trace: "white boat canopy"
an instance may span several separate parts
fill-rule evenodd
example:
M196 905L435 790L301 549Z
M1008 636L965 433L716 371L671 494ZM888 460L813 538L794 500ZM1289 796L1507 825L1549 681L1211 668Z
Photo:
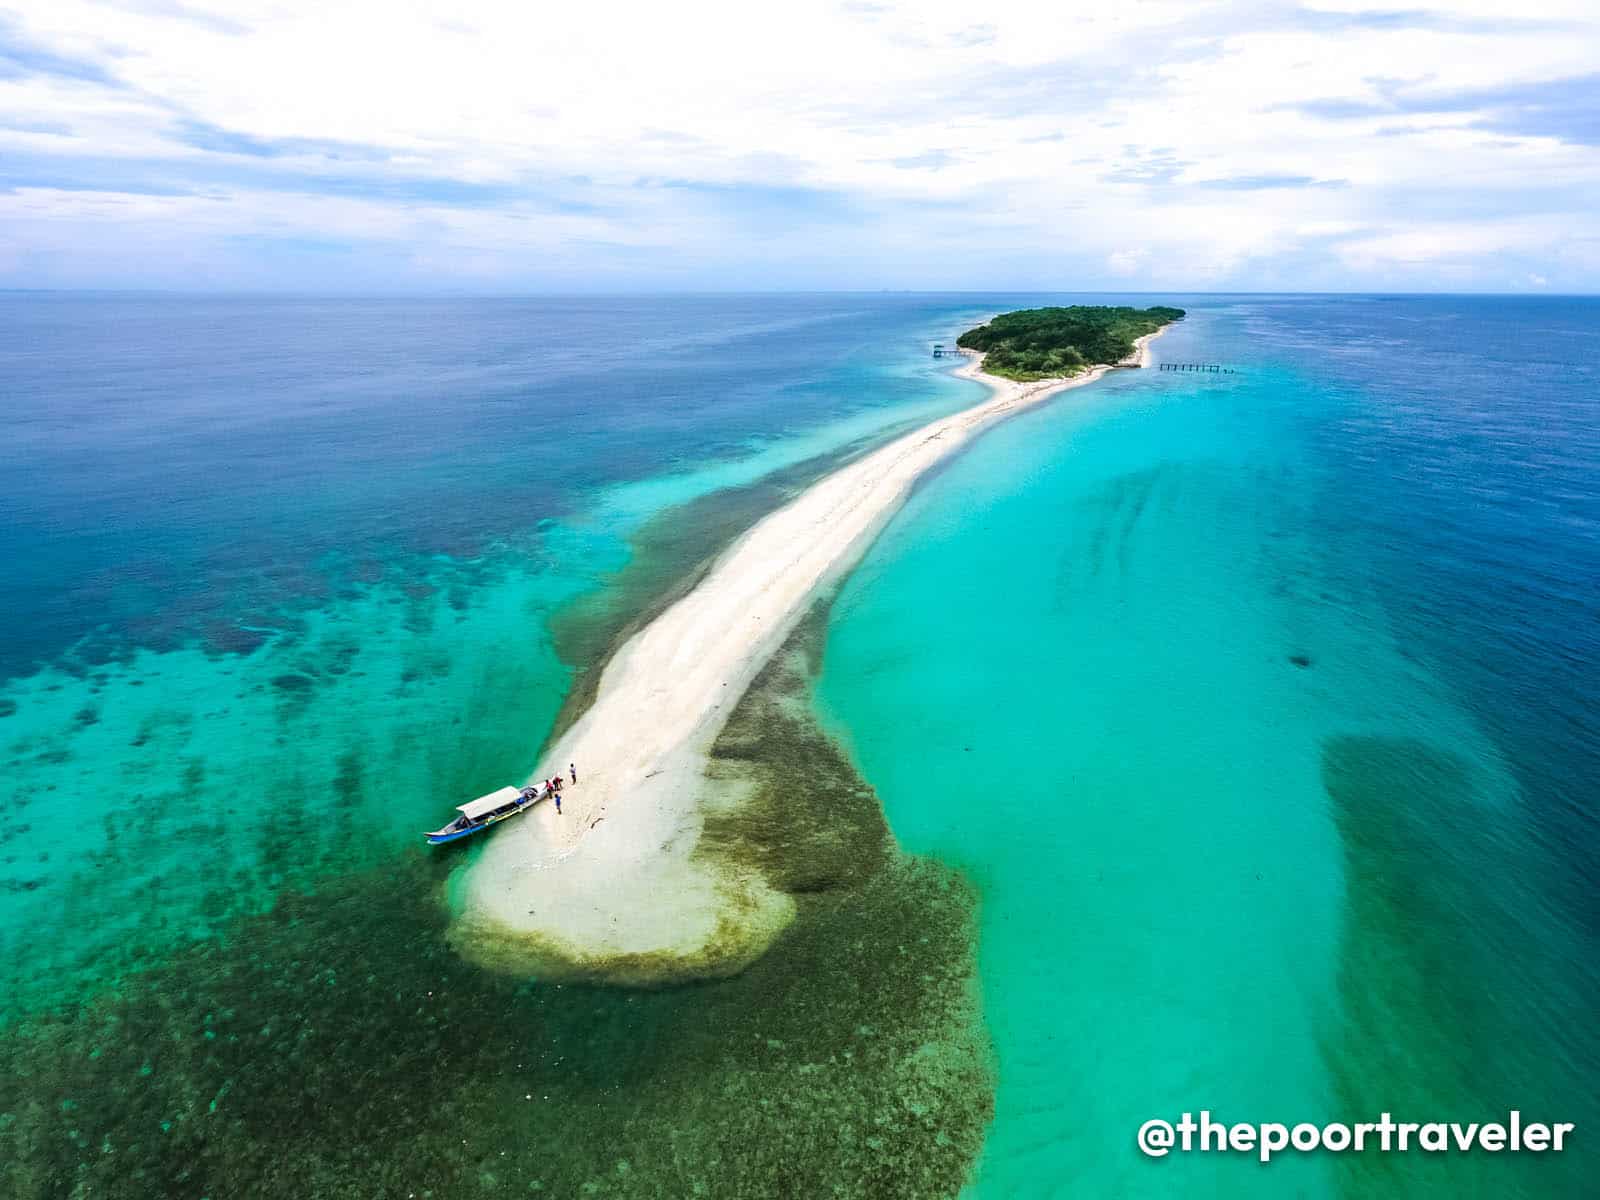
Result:
M457 808L469 820L478 820L498 810L505 808L518 801L521 795L521 789L511 786L506 786Z

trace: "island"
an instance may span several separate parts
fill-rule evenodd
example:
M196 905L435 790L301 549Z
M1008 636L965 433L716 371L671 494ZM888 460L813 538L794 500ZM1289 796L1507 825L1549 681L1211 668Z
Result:
M1000 315L986 324L963 333L956 341L959 348L984 353L984 372L1020 382L1073 377L1098 364L1119 364L1138 352L1140 340L1185 316L1183 309L1164 306L1145 308L1077 305L1020 310Z

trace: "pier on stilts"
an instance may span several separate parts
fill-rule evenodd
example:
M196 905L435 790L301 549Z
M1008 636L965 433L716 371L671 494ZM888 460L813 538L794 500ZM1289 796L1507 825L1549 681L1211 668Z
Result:
M1194 363L1162 362L1158 364L1159 371L1192 372L1216 374L1230 374L1235 373L1234 368L1217 363Z

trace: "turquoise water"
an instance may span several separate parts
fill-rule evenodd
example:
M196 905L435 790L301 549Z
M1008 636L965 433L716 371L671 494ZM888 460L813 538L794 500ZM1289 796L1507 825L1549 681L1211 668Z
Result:
M525 775L591 645L558 646L557 616L600 596L622 617L643 601L620 573L636 558L635 538L655 517L798 469L825 470L830 457L970 401L976 386L951 378L924 353L960 305L828 298L581 302L350 302L46 296L7 298L0 367L8 386L3 461L6 637L0 651L0 758L6 773L0 852L0 1022L54 999L69 999L297 890L391 861L464 799ZM692 534L669 542L649 579L674 579L713 547ZM733 506L729 520L750 520L750 504L779 502L777 491Z
M894 838L926 859L882 858L878 810L841 765L834 795L781 786L753 836L797 882L802 919L746 976L697 988L637 994L487 977L448 951L438 895L454 858L424 854L416 837L464 799L520 776L609 641L720 544L835 461L980 394L925 354L978 317L1045 297L715 297L510 301L348 301L16 295L0 299L0 564L0 763L0 1185L19 1195L246 1195L273 1186L296 1195L614 1194L948 1194L983 1140L975 1194L1582 1195L1588 1151L1541 1162L1139 1160L1132 1135L1142 1119L1206 1107L1244 1120L1489 1118L1506 1108L1593 1125L1600 731L1592 302L1163 297L1192 311L1161 352L1236 364L1226 378L1126 372L995 430L927 482L844 588L830 615L815 707L881 798ZM834 752L756 708L729 755L812 763ZM982 1025L974 1030L968 989L975 896Z
M996 1116L972 1191L977 1195L1585 1194L1586 1149L1560 1160L1438 1163L1311 1156L1263 1167L1236 1157L1142 1159L1133 1138L1143 1120L1205 1109L1244 1121L1417 1120L1494 1120L1513 1107L1585 1126L1597 1056L1592 891L1571 878L1593 871L1594 687L1591 677L1531 690L1550 662L1594 661L1595 497L1590 443L1570 423L1595 394L1577 353L1594 331L1595 305L1499 312L1434 300L1383 309L1329 300L1206 305L1158 345L1162 357L1235 363L1237 375L1128 374L999 428L914 497L833 605L817 702L883 799L890 824L905 848L960 865L981 888L981 987L1000 1066ZM1541 327L1547 361L1495 361L1516 320ZM1494 406L1500 452L1466 473L1470 419ZM1514 737L1531 703L1559 716L1566 736ZM1475 556L1458 581L1435 570L1445 536ZM1424 467L1398 480L1403 442ZM1456 328L1457 345L1427 349L1438 327ZM1496 505L1460 504L1462 488L1499 497ZM1531 446L1557 446L1528 477ZM1426 358L1409 371L1380 368L1412 354ZM1522 524L1513 542L1493 527L1508 517ZM1469 682L1458 673L1470 658L1486 673Z

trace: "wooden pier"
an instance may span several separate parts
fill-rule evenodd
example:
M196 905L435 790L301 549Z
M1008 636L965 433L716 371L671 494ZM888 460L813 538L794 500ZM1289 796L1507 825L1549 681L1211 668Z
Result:
M1160 362L1157 367L1162 371L1173 371L1230 374L1235 373L1234 369L1218 363L1190 363Z

